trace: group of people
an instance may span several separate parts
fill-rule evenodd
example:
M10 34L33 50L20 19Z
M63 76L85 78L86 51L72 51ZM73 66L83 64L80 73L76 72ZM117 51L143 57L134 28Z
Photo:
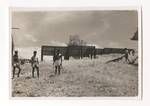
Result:
M123 59L125 59L125 62L129 64L137 64L135 63L138 58L139 57L135 54L135 50L132 49L130 50L126 48L122 50L124 51L122 52L124 52L122 56L114 59L112 60L107 61L106 63L114 62L118 62Z
M62 65L62 56L59 50L57 50L53 57L53 65L55 68L55 75L58 74L59 76L60 72ZM22 69L21 68L21 60L20 60L18 55L18 51L15 51L15 52L12 59L13 67L13 78L14 78L16 73L16 69L18 69L17 77L19 77ZM38 79L40 75L39 68L39 61L37 55L37 51L34 51L33 54L33 56L32 56L30 61L32 69L32 76L34 79L35 75L34 77L35 69L37 71L37 75Z
M137 60L138 56L135 55L135 51L132 49L133 50L129 50L125 48L125 53L124 58L125 56L125 61L130 64L132 64Z
M59 74L57 75L59 75L61 70L62 64L62 55L58 49L55 53L54 51L53 61L53 65L55 69L54 68L55 72L55 75ZM135 52L134 50L130 50L129 52L129 50L125 48L124 51L125 51L124 55L120 58L115 59L107 62L108 63L112 61L118 61L124 57L125 57L125 61L130 64L133 64L138 57L136 55L136 59L135 56ZM39 61L37 55L37 51L35 51L34 50L33 55L30 60L31 65L32 69L32 75L33 79L35 76L34 74L36 69L37 73L37 75L38 79L40 75L39 68ZM14 53L12 60L14 61L12 61L13 65L13 78L15 77L16 69L18 69L17 77L19 77L20 74L22 69L21 68L21 59L19 59L18 52L19 51L15 51L15 55ZM132 57L134 57L134 59L130 59ZM130 55L130 58L129 57Z

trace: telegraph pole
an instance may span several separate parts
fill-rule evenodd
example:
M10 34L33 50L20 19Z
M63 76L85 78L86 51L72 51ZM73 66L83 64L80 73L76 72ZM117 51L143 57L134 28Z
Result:
M14 47L13 34L12 35L12 54L13 56ZM13 27L10 29L15 30L19 30L21 28Z

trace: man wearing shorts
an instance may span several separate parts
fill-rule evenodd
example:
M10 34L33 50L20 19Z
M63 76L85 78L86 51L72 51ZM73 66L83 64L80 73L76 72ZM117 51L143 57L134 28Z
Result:
M31 60L32 72L32 76L34 79L34 74L36 68L37 71L37 75L39 79L39 63L37 55L36 57L37 51L34 51L33 54L32 58L31 56Z
M13 56L13 60L12 58L13 62L13 79L15 76L15 72L16 68L19 70L17 74L17 77L19 77L21 70L20 65L20 61L18 55L18 51L15 51L15 54Z
M60 52L59 51L58 49L56 52L56 54L54 54L53 59L53 64L55 68L55 75L58 74L60 75L60 71L62 64L62 56Z

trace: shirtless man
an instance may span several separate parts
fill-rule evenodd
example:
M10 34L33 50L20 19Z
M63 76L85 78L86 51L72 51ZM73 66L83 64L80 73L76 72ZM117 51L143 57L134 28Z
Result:
M37 51L34 51L33 54L32 58L31 56L31 60L32 72L32 76L34 79L34 74L36 68L37 71L37 75L39 79L39 63L37 55L36 57Z
M58 73L60 76L60 71L62 64L62 56L60 52L59 51L58 49L56 52L56 54L54 54L53 59L53 64L55 68L55 75Z
M21 70L20 65L20 61L18 55L18 51L15 51L15 55L14 53L12 60L13 60L13 79L15 75L15 72L16 68L19 70L17 74L17 77L19 77Z

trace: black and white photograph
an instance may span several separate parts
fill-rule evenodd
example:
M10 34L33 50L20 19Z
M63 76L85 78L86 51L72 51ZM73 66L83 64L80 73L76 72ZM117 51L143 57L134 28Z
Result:
M50 10L23 10L19 9L13 10L10 11L10 43L11 47L10 60L10 85L11 97L136 97L140 96L140 92L141 69L139 65L141 66L141 56L139 56L141 44L141 30L140 32L141 27L139 23L139 11L136 9L107 9L90 9L82 9Z

